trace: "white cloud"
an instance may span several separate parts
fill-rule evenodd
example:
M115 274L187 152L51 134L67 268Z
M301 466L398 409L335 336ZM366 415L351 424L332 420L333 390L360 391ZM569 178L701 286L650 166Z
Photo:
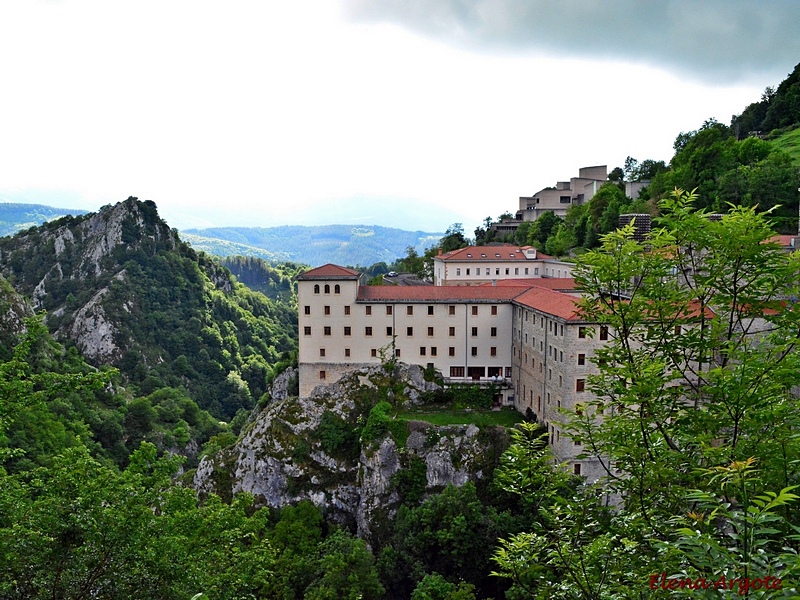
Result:
M189 1L116 3L94 0L65 0L54 2L5 2L0 29L0 55L15 57L0 63L0 74L7 92L0 99L0 190L4 199L38 190L72 199L78 193L89 210L133 195L154 200L173 225L206 220L231 225L271 226L299 218L336 220L374 215L386 201L429 207L430 230L441 230L461 216L468 233L485 217L516 209L517 198L574 175L579 167L594 164L621 165L626 156L670 160L672 139L681 131L696 128L709 116L724 122L781 79L765 75L750 85L705 85L653 67L619 59L553 57L541 53L488 51L480 41L467 42L471 31L447 9L434 16L439 30L462 27L460 45L445 35L426 37L393 23L343 19L335 4L325 1L270 3L243 0L225 4ZM491 27L499 31L514 26L512 11L492 16ZM465 8L487 11L499 3L462 3ZM365 206L360 212L340 208L355 201Z

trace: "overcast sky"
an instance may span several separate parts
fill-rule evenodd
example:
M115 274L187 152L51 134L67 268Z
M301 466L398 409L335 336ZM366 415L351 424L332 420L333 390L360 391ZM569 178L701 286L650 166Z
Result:
M769 85L777 86L800 60L800 2L715 0L266 0L215 2L200 0L0 0L0 200L92 209L133 196L154 200L170 225L179 227L221 225L270 226L293 223L366 223L438 231L459 220L469 234L484 217L517 210L518 198L575 175L582 165L621 166L627 156L669 161L676 134L698 128L711 116L726 124Z

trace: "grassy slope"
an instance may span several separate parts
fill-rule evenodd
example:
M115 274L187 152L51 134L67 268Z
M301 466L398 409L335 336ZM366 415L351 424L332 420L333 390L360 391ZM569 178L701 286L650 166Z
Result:
M791 156L796 165L800 166L800 127L783 134L771 141L773 144L781 149Z

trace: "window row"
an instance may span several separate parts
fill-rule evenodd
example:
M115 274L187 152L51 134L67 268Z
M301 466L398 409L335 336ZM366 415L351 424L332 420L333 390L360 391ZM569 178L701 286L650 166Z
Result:
M414 305L406 305L406 315L410 316L414 316ZM490 315L494 316L498 315L498 305L490 305ZM386 315L393 315L393 311L394 305L386 305L384 309ZM373 315L373 305L365 305L365 314L369 316ZM448 305L448 314L452 316L456 315L456 305ZM479 312L479 308L476 304L470 307L472 316L478 316ZM323 305L323 315L331 315L331 305ZM303 310L303 315L311 315L311 305L304 305ZM348 317L351 313L351 306L346 304L343 308L344 315ZM434 316L434 305L427 305L427 315Z
M343 336L352 336L352 326L343 326ZM364 331L364 335L368 337L373 335L373 326L365 326ZM312 335L312 326L303 326L303 333L306 337ZM323 335L328 336L332 335L332 326L323 326ZM426 333L429 338L435 336L435 328L431 326L426 328ZM406 328L406 337L414 337L414 327L410 326ZM489 331L491 337L498 337L498 327L491 327ZM456 337L456 327L448 327L448 333L449 337ZM386 326L386 336L392 336L394 332L393 326ZM471 327L471 336L476 337L479 335L477 327Z
M462 378L467 377L473 379L479 379L485 377L504 377L509 378L513 375L511 367L502 367L496 366L492 367L476 366L467 367L461 366L450 366L450 378Z
M488 276L492 275L492 267L475 267L475 276L479 276L483 275ZM501 269L503 269L505 275L511 275L510 267L500 268L502 267L494 267L494 275L499 276L501 275ZM467 268L464 268L465 276L472 276L471 267ZM523 267L523 275L530 275L530 267ZM462 276L462 268L458 267L456 269L456 276ZM520 275L520 267L514 267L514 275ZM534 275L539 275L539 267L534 267Z
M329 284L325 284L323 288L325 294L331 294L331 287ZM333 289L335 294L340 294L341 290L339 284L335 284ZM315 283L314 288L314 293L319 295L320 291L320 285Z

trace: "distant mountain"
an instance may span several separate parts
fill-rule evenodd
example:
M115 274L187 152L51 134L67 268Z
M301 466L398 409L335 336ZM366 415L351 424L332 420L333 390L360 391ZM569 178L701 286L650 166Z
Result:
M388 227L361 225L290 226L259 228L239 227L196 229L189 229L181 232L182 237L196 249L220 256L242 255L263 258L267 260L289 261L317 266L331 262L336 264L368 266L378 262L392 262L406 254L406 248L412 245L419 253L438 242L444 234L419 231L409 231Z
M0 237L12 235L18 231L41 225L45 222L69 215L78 216L86 213L88 211L54 207L38 204L28 204L0 202Z

